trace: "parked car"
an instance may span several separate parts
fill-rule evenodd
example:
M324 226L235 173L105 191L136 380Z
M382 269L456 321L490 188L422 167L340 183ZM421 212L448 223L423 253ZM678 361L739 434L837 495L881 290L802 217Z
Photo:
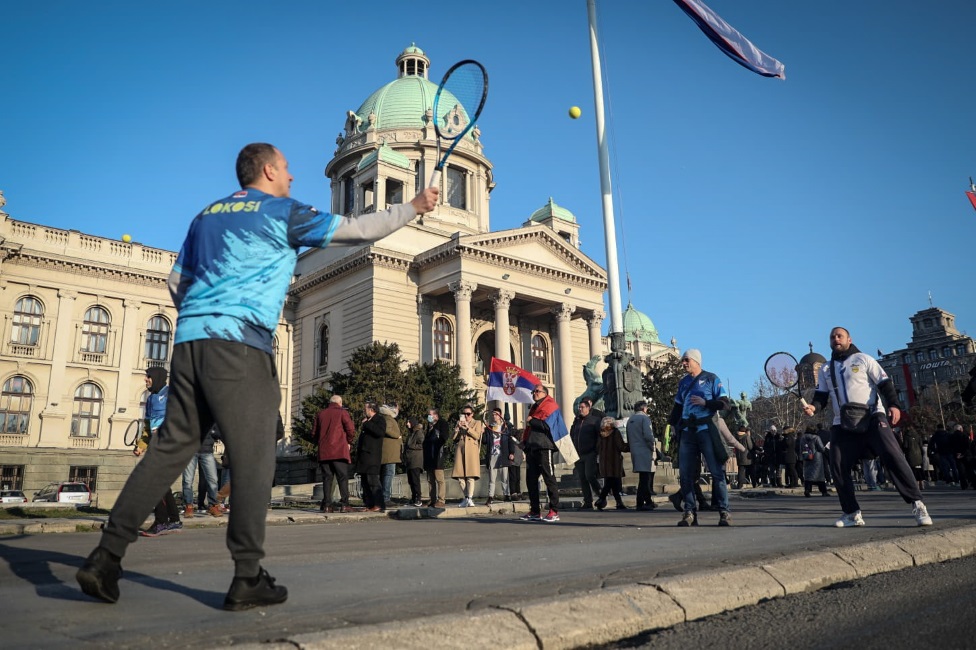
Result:
M0 503L7 504L27 503L28 500L22 491L18 490L2 490L0 493Z
M91 501L91 493L88 487L84 483L70 482L50 483L34 494L32 502L45 502L66 503L76 505L90 505Z

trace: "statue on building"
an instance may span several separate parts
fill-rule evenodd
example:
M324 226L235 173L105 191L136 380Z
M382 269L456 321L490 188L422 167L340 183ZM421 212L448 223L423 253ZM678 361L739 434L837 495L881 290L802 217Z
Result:
M604 382L600 374L596 372L596 365L603 360L602 354L592 357L583 367L583 374L584 380L587 386L586 390L574 400L573 407L573 414L578 413L578 406L580 401L586 397L591 398L593 402L593 408L604 412L604 399L605 395Z
M6 200L4 196L3 197L3 192L4 191L0 190L0 214L6 214L3 212L3 208L6 204Z
M345 125L346 136L349 137L356 135L359 131L362 120L354 111L350 110L347 113L347 119Z
M738 427L741 426L749 429L748 415L752 408L751 402L747 399L747 395L744 391L740 393L740 400L730 400L730 408L734 424Z

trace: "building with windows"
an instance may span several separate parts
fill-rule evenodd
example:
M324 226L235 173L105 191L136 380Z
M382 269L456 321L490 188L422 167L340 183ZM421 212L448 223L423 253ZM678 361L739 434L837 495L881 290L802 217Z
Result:
M301 253L275 339L275 354L282 385L282 414L287 430L301 400L326 384L332 371L342 371L354 350L373 341L397 342L407 362L442 360L457 364L467 384L483 392L490 357L502 357L537 374L565 409L586 389L582 368L592 356L605 354L609 346L601 335L607 272L580 250L579 226L573 213L548 198L538 210L528 206L521 227L491 231L488 197L496 184L477 126L458 145L442 177L442 205L391 236L371 245L309 250ZM52 481L84 479L100 497L99 506L110 506L136 460L124 443L126 429L141 417L145 395L144 376L147 366L168 366L175 315L165 282L176 256L173 252L15 220L0 211L0 474L0 483L31 492ZM454 106L438 117L431 113L436 84L428 80L429 58L413 45L396 57L397 76L348 113L325 172L331 183L330 211L356 216L407 200L428 183L437 158L433 119L464 122L468 117ZM625 320L629 344L643 364L677 350L661 344L651 320L630 306ZM287 439L280 449L282 467L297 455ZM525 413L517 408L512 417L520 421Z
M956 328L954 315L937 307L931 306L909 317L912 324L912 338L905 348L887 353L878 352L879 362L895 384L901 404L911 407L922 393L937 386L943 402L958 401L958 396L969 380L969 371L976 363L976 350L973 339Z

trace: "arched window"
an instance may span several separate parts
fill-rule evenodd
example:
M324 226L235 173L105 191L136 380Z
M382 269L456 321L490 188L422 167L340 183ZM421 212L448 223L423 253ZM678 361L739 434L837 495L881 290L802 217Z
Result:
M446 182L445 190L446 196L446 203L452 207L463 210L467 210L466 177L466 172L462 169L450 166L445 170L446 174L445 178Z
M43 307L39 300L32 296L25 296L17 301L14 308L11 335L11 342L15 344L33 346L37 345L38 341L43 313Z
M924 352L920 351L916 351L916 362L918 363L922 363L925 361L925 357Z
M82 351L90 353L105 353L107 346L107 340L110 323L109 313L97 305L86 310L82 328Z
M0 395L0 433L7 434L28 434L29 419L33 397L33 387L29 380L22 376L12 376L4 383Z
M952 351L950 346L944 346L942 350L942 356L944 357L948 357L952 356Z
M145 356L150 366L160 366L164 365L168 358L171 336L171 327L167 319L161 315L157 315L150 319L147 325L146 336Z
M75 392L73 414L71 424L71 435L82 437L97 437L99 433L100 417L103 402L101 389L95 383L85 382Z
M929 350L929 359L933 361L938 359L938 351L934 348Z
M453 328L451 323L446 317L438 317L434 322L433 340L434 358L450 362L453 360Z
M320 372L324 372L328 369L329 346L329 323L323 323L320 328L318 334L318 366Z
M546 340L540 335L536 334L531 338L532 370L533 373L548 374L548 346Z

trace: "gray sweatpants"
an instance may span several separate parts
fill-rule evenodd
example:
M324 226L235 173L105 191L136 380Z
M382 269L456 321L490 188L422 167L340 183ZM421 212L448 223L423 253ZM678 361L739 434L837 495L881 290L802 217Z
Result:
M235 576L252 577L258 574L262 557L267 513L275 467L276 428L280 398L280 388L271 354L240 343L212 339L180 343L174 347L165 420L143 458L134 469L113 508L99 544L119 557L124 556L127 546L138 539L138 528L153 509L162 494L182 472L214 422L218 424L234 474L234 506L230 513L226 544L235 563Z

